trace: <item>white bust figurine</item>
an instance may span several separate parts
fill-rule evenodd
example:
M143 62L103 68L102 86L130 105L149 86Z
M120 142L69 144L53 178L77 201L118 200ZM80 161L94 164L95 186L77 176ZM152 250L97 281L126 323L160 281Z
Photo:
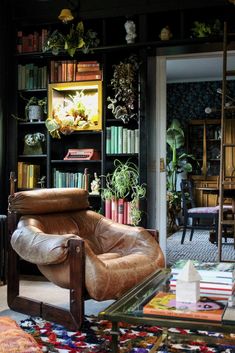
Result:
M134 43L135 41L136 35L137 37L136 32L136 28L135 23L131 20L127 20L124 25L126 32L127 33L125 38L128 44Z
M100 187L100 180L97 175L97 173L94 173L94 179L91 183L91 193L97 195L99 195L100 191L99 193Z

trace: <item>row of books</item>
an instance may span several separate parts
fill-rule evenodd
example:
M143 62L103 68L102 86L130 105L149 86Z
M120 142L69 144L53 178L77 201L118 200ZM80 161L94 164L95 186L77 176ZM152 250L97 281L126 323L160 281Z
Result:
M124 199L116 199L108 200L109 199L105 200L105 217L111 219L115 222L117 222L123 224L129 224L129 225L133 224L131 218L131 211L130 213L131 206L131 202Z
M18 31L17 34L17 48L16 48L18 53L32 52L36 52L41 51L44 45L48 35L48 30L44 28L39 31L34 31L31 33L27 34L27 35L22 32L24 31Z
M135 153L139 153L139 129L129 129L125 128L122 126L109 126L111 127L106 127L106 154L118 154Z
M102 80L102 71L100 68L100 64L96 61L89 61L79 62L76 60L60 60L58 61L52 60L50 66L51 64L50 71L50 83L61 82L87 81L98 80Z
M47 67L45 66L38 66L32 63L31 63L23 65L21 64L18 65L18 90L31 89L46 89L47 85Z
M235 293L235 264L231 263L206 263L200 262L193 260L194 265L197 270L201 276L200 287L200 294L207 296L217 296L225 298L229 297ZM180 272L187 260L178 260L174 265L171 270L172 274L170 281L170 289L174 292L176 289L176 284L178 276Z
M84 173L80 172L63 172L58 170L54 168L53 171L53 183L54 187L58 188L71 187L81 188L86 190L89 191L90 185L90 173L89 175L87 171L85 168Z
M23 162L18 161L18 178L17 180L18 188L36 188L38 187L38 183L40 176L40 165L30 164Z

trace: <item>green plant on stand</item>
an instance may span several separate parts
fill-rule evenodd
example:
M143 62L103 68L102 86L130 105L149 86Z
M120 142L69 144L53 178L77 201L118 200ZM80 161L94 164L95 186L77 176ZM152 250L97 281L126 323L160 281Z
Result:
M128 160L124 163L116 159L114 162L114 169L113 173L109 173L105 176L106 187L102 189L101 194L103 200L109 200L116 199L114 200L129 198L131 199L130 210L130 215L132 222L132 224L136 226L140 223L142 214L139 208L139 200L145 197L146 193L146 188L144 184L139 185L139 174L137 166L133 163Z
M178 215L181 210L181 192L177 188L177 182L181 173L185 173L186 174L192 172L192 164L187 160L195 161L195 157L191 154L188 154L181 151L185 143L185 139L184 132L179 121L175 118L167 130L166 141L170 148L170 155L167 159L167 192L168 214L168 221L169 233L177 229L176 220Z

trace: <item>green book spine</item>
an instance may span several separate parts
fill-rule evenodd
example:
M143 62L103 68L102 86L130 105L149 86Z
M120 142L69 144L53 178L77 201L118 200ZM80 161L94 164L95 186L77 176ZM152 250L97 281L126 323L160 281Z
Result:
M118 153L121 154L123 153L123 128L122 126L118 126Z
M116 125L114 128L114 141L115 139L114 144L114 153L117 154L118 152L118 128Z
M111 126L111 154L114 154L115 152L115 126Z
M127 152L127 128L123 128L123 142L122 153L126 154Z
M130 153L135 153L135 143L134 130L130 130Z

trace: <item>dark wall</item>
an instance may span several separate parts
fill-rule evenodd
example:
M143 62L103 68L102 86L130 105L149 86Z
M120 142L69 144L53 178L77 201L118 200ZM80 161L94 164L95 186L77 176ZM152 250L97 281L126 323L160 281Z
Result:
M173 119L178 119L181 123L186 132L189 120L200 119L220 118L221 95L217 93L217 89L222 87L221 81L210 81L208 82L198 82L176 83L172 83L167 85L167 125L168 127ZM235 81L229 81L227 87L227 93L229 97L234 97L235 87ZM205 109L207 107L214 108L219 111L210 114L206 114Z
M147 13L157 11L179 10L183 9L202 8L208 8L218 6L225 6L227 1L221 0L173 0L104 0L100 1L94 0L35 0L12 0L14 7L13 15L15 19L19 19L24 20L29 19L33 22L38 21L49 22L56 19L61 8L68 7L72 9L76 9L79 11L79 15L83 18L101 18L119 16L129 16L134 14Z
M7 5L7 1L1 1L0 23L0 46L1 50L0 61L0 78L1 76L0 85L0 213L2 214L6 212L6 196L7 192L6 187L6 177L5 173L6 169L6 153L7 155L6 147L7 143L6 138L7 109L7 79L6 75L7 57L7 10L6 12Z

